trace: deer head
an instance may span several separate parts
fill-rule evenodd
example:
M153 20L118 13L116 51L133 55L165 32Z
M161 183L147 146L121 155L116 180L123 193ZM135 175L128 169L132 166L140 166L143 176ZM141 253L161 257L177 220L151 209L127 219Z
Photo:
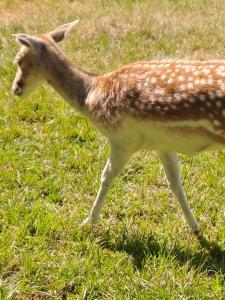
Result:
M12 85L12 91L15 95L22 96L29 94L34 88L47 79L46 75L48 67L46 64L46 55L51 60L51 53L54 49L58 49L56 44L64 39L69 33L74 26L79 23L79 19L70 23L65 24L46 34L36 36L32 36L27 34L15 34L16 41L23 46L16 55L15 62L18 66L15 78ZM45 56L45 60L43 59Z

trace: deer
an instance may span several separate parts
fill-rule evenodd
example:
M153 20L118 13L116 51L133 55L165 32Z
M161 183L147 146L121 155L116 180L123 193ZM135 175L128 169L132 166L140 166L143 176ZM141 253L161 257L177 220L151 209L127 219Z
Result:
M69 35L72 29L78 24L79 19L61 26L46 34L32 35L21 33L15 34L15 39L22 46L15 57L15 62L18 66L12 86L12 92L19 97L25 97L39 85L46 82L51 86L70 104L93 123L108 140L110 147L110 154L101 175L101 182L96 198L88 215L81 225L96 224L100 218L100 213L109 189L133 153L143 149L148 149L156 152L161 161L170 187L179 202L185 218L192 232L198 237L202 234L198 223L191 210L182 184L179 158L179 154L192 155L211 150L221 150L225 148L225 61L221 60L162 60L140 61L129 64L107 73L97 74L85 71L72 63L63 53L57 44Z

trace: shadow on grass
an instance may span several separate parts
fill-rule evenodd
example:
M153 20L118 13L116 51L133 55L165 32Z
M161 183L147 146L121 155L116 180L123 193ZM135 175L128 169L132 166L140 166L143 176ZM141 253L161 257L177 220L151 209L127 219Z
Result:
M213 276L220 272L225 278L225 250L221 248L218 244L208 242L203 236L198 237L200 244L200 249L194 252L187 246L180 247L179 245L174 245L173 247L169 247L166 240L160 244L154 235L141 235L130 234L126 232L118 233L119 234L111 238L110 232L100 232L97 230L92 236L102 248L110 250L114 252L117 251L126 253L133 258L133 262L135 270L141 270L144 266L147 258L156 257L163 257L169 260L175 260L182 265L186 264L194 268L199 272L204 272L209 276ZM76 294L76 287L75 283L68 283L61 291L59 295L61 300L67 300L68 295Z
M156 257L163 256L169 259L173 259L177 260L180 264L184 264L188 263L192 267L199 271L205 271L208 276L212 276L219 272L225 276L225 250L221 248L218 244L209 242L201 236L199 240L201 248L195 252L188 247L180 247L179 245L175 245L171 248L168 248L167 243L160 244L157 240L153 235L148 236L124 235L120 238L114 242L111 242L109 235L105 234L107 235L101 237L101 243L102 247L115 251L125 252L130 255L133 259L134 267L139 270L141 270L147 258L154 256Z

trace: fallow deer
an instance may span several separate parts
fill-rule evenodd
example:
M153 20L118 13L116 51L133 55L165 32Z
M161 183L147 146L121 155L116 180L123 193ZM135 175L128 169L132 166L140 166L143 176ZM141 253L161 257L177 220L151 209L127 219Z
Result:
M194 233L199 235L200 227L192 213L182 186L179 162L177 153L194 154L207 150L220 150L225 148L225 61L184 61L180 60L158 61L146 61L138 62L124 66L115 71L98 75L87 72L77 67L68 60L56 44L65 38L78 21L72 22L61 26L47 34L33 36L26 34L16 34L16 41L23 45L15 58L18 68L12 87L13 93L19 96L25 96L41 82L46 81L54 88L73 106L92 121L108 139L111 147L111 153L102 173L101 184L92 208L84 224L89 222L93 224L98 221L101 209L110 185L133 153L144 148L157 151L164 168L169 183L181 206L187 222Z

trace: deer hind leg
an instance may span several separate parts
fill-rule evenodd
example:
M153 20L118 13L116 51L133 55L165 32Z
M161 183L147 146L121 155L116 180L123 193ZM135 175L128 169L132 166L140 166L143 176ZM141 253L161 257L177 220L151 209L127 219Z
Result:
M120 172L127 161L130 155L130 153L119 146L117 148L114 144L114 146L111 146L111 153L109 158L103 170L101 177L101 184L91 210L88 217L83 221L82 225L86 225L84 224L89 223L96 224L100 216L101 209L104 203L105 198L109 189L115 178L119 173Z
M182 209L185 216L185 218L191 229L194 233L198 235L199 233L200 228L198 223L192 213L189 205L184 191L182 185L180 173L180 166L178 156L176 153L158 153L159 157L162 162L167 178L168 181L172 190L176 196L180 204Z

